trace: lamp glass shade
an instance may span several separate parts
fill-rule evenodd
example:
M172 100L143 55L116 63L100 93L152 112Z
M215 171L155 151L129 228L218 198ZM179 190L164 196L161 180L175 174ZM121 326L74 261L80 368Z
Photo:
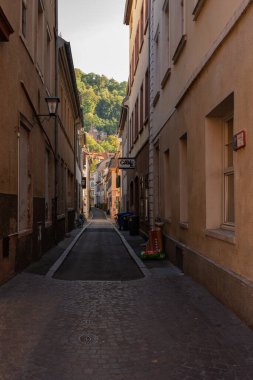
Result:
M58 104L60 101L61 100L57 97L48 97L44 99L46 100L48 107L48 109L50 116L55 116L57 112Z

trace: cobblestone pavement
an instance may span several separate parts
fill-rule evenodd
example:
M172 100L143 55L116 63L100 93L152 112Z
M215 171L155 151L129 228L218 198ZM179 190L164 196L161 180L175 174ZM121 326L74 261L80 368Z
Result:
M0 380L152 380L196 380L200 379L215 380L228 379L253 380L253 332L240 322L235 316L212 297L207 291L171 266L151 272L151 276L131 281L66 281L53 279L40 275L24 272L0 287Z

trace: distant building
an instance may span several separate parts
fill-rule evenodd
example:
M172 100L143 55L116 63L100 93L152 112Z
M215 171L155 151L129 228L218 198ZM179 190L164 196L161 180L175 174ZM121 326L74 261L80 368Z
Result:
M107 206L107 211L110 215L113 219L120 210L121 200L121 179L120 181L121 170L118 169L117 157L115 154L115 157L110 159L108 170L106 178L106 184Z
M88 133L96 142L98 139L99 133L97 129L95 127L91 127Z
M118 135L121 140L121 157L128 157L128 123L128 97L126 97L122 103L121 112L118 130ZM122 170L121 185L121 207L122 211L129 211L129 207L128 178L128 170Z
M94 174L95 186L95 202L96 206L107 211L107 205L106 184L106 179L110 162L110 158L107 158L102 161L97 165L96 170Z

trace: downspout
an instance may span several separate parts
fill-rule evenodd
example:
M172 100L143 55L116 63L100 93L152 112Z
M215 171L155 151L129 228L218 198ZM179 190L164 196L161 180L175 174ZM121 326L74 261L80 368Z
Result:
M55 118L55 191L54 212L54 232L55 242L57 242L57 226L58 204L58 113ZM58 51L58 0L55 0L55 96L58 96L58 85L59 67L58 60L59 56Z
M76 168L77 162L76 158L77 146L77 124L75 120L74 125L74 207L75 213L78 213L77 206L77 194L78 188L77 190L78 184L76 176ZM78 217L78 214L77 215Z
M152 218L150 206L150 185L151 181L150 174L150 159L151 153L150 155L151 143L151 109L150 105L151 97L151 51L152 53L151 46L151 38L152 30L151 26L152 18L152 0L149 0L149 30L148 39L149 37L148 46L148 69L149 77L148 88L149 86L148 93L148 121L149 141L149 160L148 167L149 165L148 174L148 217L149 227L153 227L152 226L151 222Z

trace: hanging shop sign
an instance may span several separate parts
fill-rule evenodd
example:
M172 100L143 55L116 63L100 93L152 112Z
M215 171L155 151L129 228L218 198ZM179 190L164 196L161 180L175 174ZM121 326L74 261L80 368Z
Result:
M135 164L136 164L135 158L119 158L118 161L118 165L119 169L133 169L135 168Z
M82 179L81 184L83 189L86 189L86 177L82 177Z

